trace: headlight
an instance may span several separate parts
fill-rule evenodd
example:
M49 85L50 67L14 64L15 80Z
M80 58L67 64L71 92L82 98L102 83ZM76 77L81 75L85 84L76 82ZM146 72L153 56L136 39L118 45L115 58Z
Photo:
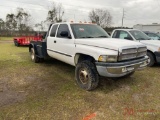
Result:
M99 56L99 57L98 61L101 62L116 62L117 60L117 56L107 55L109 56L103 55Z

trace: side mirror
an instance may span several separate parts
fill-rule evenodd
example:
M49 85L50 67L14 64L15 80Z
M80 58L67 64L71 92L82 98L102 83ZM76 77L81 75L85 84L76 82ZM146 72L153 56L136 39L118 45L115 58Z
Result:
M134 40L130 37L125 37L124 39L130 40Z
M71 39L71 37L67 31L62 31L60 34L61 36L67 38Z

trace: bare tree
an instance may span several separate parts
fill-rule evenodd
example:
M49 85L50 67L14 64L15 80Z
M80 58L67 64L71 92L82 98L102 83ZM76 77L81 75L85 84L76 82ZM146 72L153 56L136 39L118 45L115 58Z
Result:
M17 19L18 29L20 31L30 31L31 30L31 26L29 26L29 23L31 15L27 12L23 10L25 9L22 8L17 8L16 21Z
M11 36L14 30L15 31L17 27L16 15L15 17L15 15L11 13L12 14L7 14L6 17L6 26L7 30L11 32Z
M107 10L99 9L95 9L93 10L89 13L89 17L92 22L94 22L104 28L106 27L110 27L112 22L112 17L109 11Z
M38 30L39 31L43 31L45 28L45 23L46 22L42 21L39 23L35 24L35 26Z
M63 4L58 4L57 7L57 13L56 22L62 22L62 18L64 14L64 9L62 5Z
M5 30L5 21L2 21L4 20L0 18L0 31L3 30Z
M47 20L45 21L48 21L50 23L58 22L62 22L62 18L64 14L64 10L62 4L55 5L57 4L53 3L52 7L48 12Z

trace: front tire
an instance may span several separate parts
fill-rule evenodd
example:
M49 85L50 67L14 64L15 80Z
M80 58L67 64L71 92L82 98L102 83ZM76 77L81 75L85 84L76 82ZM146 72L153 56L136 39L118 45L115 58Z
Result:
M93 89L97 88L99 81L99 76L95 66L92 62L88 61L83 61L79 63L78 63L75 70L75 74L77 85L81 87L83 89L88 91L95 90Z
M36 63L39 63L40 62L40 58L36 56L34 48L31 48L30 57L31 55L31 60Z
M155 64L155 59L152 53L151 52L147 52L147 56L149 57L148 60L148 65L146 66L151 67Z

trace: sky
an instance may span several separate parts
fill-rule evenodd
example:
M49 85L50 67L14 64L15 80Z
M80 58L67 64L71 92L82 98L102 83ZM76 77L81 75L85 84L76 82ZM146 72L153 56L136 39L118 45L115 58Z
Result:
M122 26L122 20L123 8L124 10L124 26L129 27L133 27L133 25L140 24L145 24L160 23L160 0L0 0L0 16L4 21L7 13L16 13L16 8L18 7L22 7L26 11L30 13L32 17L32 23L34 24L39 23L42 21L46 20L48 10L51 8L53 1L57 4L61 3L63 6L65 12L64 13L63 19L67 21L72 21L70 20L77 21L89 21L88 15L91 10L96 9L104 9L108 10L111 14L113 18L111 27L112 26Z

